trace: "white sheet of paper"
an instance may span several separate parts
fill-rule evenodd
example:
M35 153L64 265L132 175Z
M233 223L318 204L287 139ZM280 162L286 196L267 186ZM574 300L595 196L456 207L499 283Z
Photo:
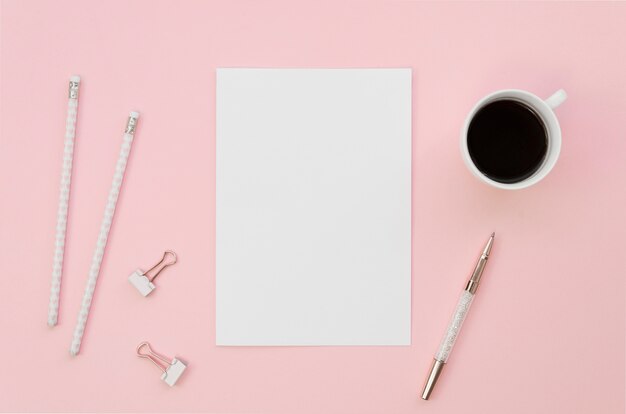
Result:
M217 69L216 216L216 345L410 345L411 332L411 69Z

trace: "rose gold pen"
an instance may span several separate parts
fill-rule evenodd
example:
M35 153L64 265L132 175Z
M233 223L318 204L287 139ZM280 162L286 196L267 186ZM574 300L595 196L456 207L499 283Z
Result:
M447 361L452 350L475 295L483 272L491 251L495 235L493 232L486 245L464 290L459 301L452 319L449 324L448 328L435 357L421 395L422 399L427 401Z

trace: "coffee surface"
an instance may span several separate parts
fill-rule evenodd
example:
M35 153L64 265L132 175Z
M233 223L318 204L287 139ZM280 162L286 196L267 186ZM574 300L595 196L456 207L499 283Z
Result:
M522 103L512 100L499 100L487 104L476 113L470 124L468 134L468 148L471 159L479 170L488 177L495 181L503 183L513 183L523 181L537 171L542 164L547 152L547 133L541 118L531 109Z

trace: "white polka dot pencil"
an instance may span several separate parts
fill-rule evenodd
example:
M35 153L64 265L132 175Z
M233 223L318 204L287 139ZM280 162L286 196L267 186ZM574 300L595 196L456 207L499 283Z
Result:
M83 297L80 311L74 332L70 350L71 355L76 356L79 352L91 305L110 229L114 215L117 201L122 183L127 162L130 152L139 115L137 112L131 112L128 121L124 135L121 150L117 162L113 179L106 206L90 268L87 283Z
M75 75L70 78L69 85L69 94L66 123L63 160L59 193L55 239L55 245L49 302L48 315L48 325L52 327L57 324L62 273L63 273L63 264L67 222L68 214L68 206L70 193L74 146L76 127L78 104L78 97L80 82L80 77Z

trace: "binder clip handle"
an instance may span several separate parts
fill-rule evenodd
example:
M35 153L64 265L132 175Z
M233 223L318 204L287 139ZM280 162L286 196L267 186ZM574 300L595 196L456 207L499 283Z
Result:
M161 260L147 271L143 273L148 277L150 282L154 281L155 278L167 267L171 266L177 262L177 256L175 252L170 250L165 251ZM163 265L153 276L149 276L149 273L159 267L162 263ZM168 256L172 257L166 262Z
M138 345L136 350L137 356L141 358L145 358L149 360L163 372L165 373L167 369L170 365L170 361L163 356L155 352L150 346L149 342L143 342ZM147 349L146 353L142 353L142 347Z

